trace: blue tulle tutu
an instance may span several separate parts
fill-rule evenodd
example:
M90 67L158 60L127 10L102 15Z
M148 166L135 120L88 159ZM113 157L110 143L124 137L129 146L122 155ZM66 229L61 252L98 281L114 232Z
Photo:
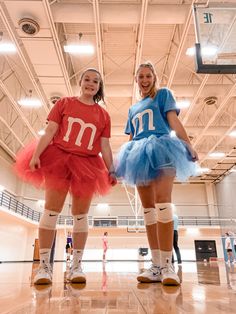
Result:
M162 175L169 176L176 176L178 181L186 181L191 176L197 175L198 171L198 165L192 161L191 155L185 142L176 137L171 137L168 135L164 135L160 137L156 137L155 135L148 136L150 137L137 140L129 141L122 146L116 158L116 174L118 178L122 179L127 183L131 185L147 185L153 180Z

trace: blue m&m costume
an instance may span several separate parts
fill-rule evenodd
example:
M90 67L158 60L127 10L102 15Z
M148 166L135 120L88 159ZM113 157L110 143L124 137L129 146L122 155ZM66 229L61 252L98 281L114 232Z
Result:
M179 110L176 106L176 102L170 90L166 88L161 88L153 99L148 96L132 106L129 110L128 120L125 131L126 134L132 134L132 140L122 146L116 160L116 173L117 177L122 179L130 185L148 185L153 180L161 175L168 176L176 176L179 181L186 181L189 177L197 174L197 164L193 161L187 145L184 141L175 136L170 135L171 129L167 120L167 112L175 110L178 116Z

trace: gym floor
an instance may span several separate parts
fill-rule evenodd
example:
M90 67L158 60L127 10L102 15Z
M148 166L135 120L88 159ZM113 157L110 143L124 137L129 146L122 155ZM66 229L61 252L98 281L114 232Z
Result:
M175 264L176 270L182 279L182 284L178 287L164 286L160 283L141 284L136 281L137 273L143 269L148 267L150 263L126 262L103 262L83 262L83 269L87 277L87 283L83 285L65 283L64 278L69 267L68 263L58 262L54 263L53 278L53 284L49 286L32 286L32 280L38 263L0 263L0 313L30 313L94 313L98 314L113 313L118 314L124 313L137 314L146 313L150 314L169 313L206 313L210 314L227 313L236 313L236 264L227 265L222 261L207 263L184 262L180 265Z

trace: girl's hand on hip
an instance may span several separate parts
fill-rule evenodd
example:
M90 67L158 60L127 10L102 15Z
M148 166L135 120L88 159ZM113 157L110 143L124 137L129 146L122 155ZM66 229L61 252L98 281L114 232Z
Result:
M193 149L192 145L191 145L187 143L186 143L190 154L191 154L192 161L194 161L194 162L199 160L199 158L197 152Z
M29 166L32 172L33 171L34 171L40 168L41 167L40 160L38 157L35 157L33 156L30 162Z
M109 183L113 186L115 186L117 184L117 180L115 174L116 173L110 173L109 176Z

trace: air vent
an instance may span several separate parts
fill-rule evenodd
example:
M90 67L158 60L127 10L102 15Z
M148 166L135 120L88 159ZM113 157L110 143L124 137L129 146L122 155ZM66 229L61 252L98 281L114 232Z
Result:
M212 105L216 105L218 100L217 97L213 96L208 96L210 97L206 97L204 100L205 105L209 105L208 106Z
M40 28L39 24L34 20L30 18L22 18L18 23L19 27L20 26L21 31L28 35L33 36L34 36L39 32Z

